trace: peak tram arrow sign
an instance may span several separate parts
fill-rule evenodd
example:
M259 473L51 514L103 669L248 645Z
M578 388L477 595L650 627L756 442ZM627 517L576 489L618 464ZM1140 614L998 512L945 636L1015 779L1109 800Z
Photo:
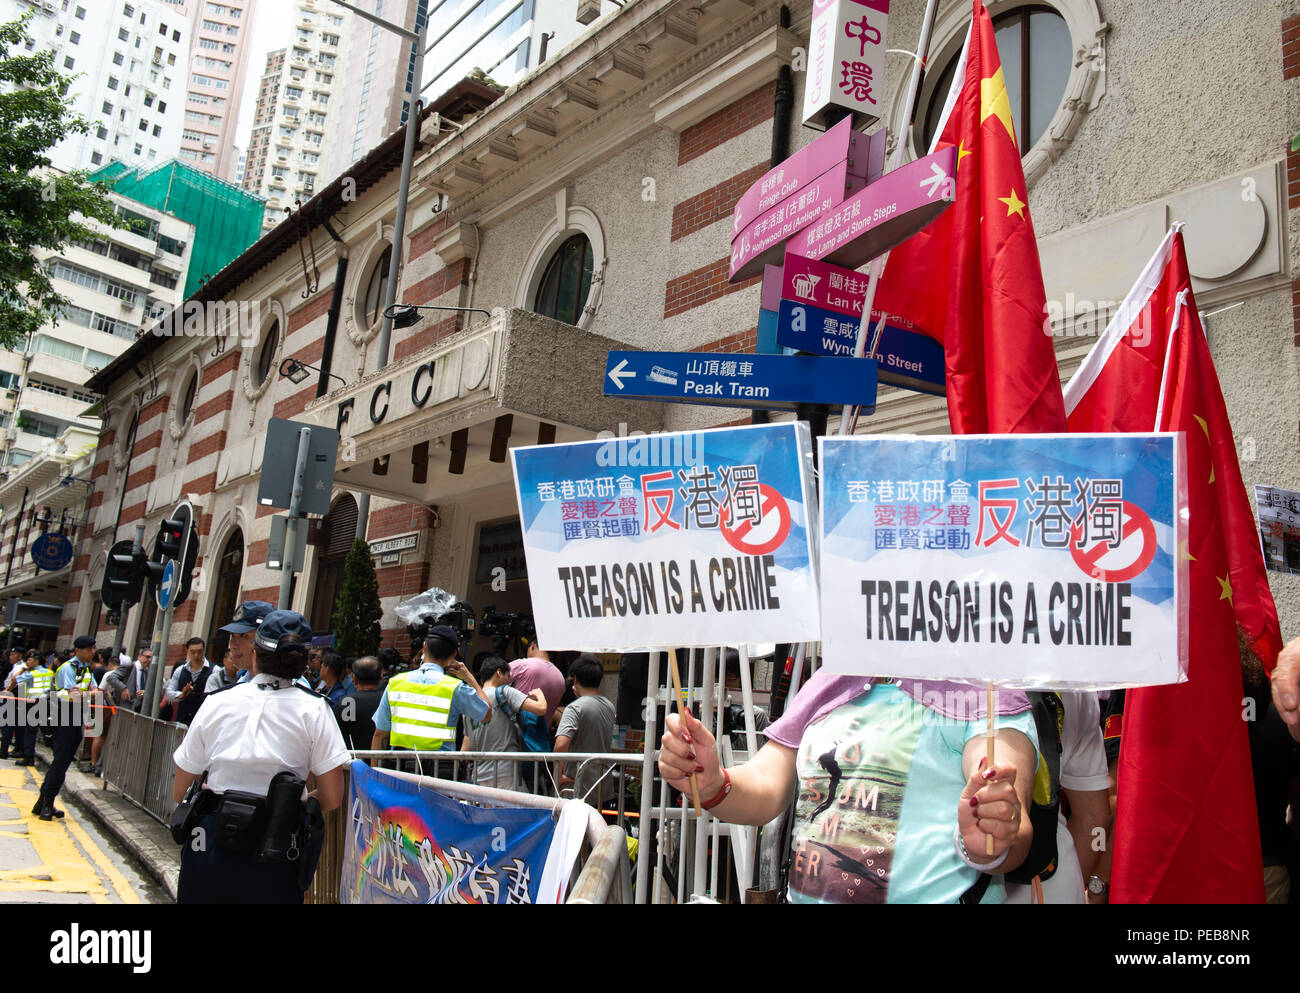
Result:
M608 377L621 392L625 387L623 380L631 378L636 378L636 370L626 371L628 364L628 359L624 359L607 373Z

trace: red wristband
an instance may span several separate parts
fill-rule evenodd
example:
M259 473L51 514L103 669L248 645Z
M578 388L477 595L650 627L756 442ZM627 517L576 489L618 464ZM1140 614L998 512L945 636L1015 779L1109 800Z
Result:
M723 802L729 794L732 788L732 783L728 771L724 768L722 769L723 781L722 786L716 794L708 800L701 803L701 810L709 810Z

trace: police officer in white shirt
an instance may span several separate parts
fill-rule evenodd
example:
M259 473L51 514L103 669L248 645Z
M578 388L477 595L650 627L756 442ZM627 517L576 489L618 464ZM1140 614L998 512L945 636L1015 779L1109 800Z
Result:
M174 799L179 803L206 772L205 786L187 823L173 832L183 837L178 895L179 903L300 903L313 874L323 838L320 814L341 805L344 786L343 769L351 759L330 707L321 696L294 684L306 667L312 632L304 617L289 610L268 613L254 636L257 676L208 695L175 755ZM308 795L304 786L314 776L315 790Z

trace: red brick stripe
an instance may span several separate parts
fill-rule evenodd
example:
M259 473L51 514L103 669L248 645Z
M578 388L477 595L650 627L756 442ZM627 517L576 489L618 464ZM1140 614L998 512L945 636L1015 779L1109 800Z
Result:
M684 130L679 137L679 151L678 166L682 165L772 117L776 83L772 81L713 114L699 123Z
M235 371L238 367L241 355L240 349L233 348L224 355L206 367L204 383L208 384L214 382L218 379Z
M292 333L305 326L328 312L331 297L331 293L318 292L317 297L290 313L288 320L288 333Z
M414 333L398 343L394 346L393 360L398 361L415 352L444 338L458 330L458 315L452 316Z
M433 223L411 237L409 259L413 261L432 249L437 239L446 230L447 222L445 218Z
M445 293L465 283L468 271L467 260L462 259L429 275L406 290L403 296L403 302L415 304L424 304L436 299Z
M731 293L753 286L761 281L761 275L733 284L728 282L729 258L725 257L716 262L705 266L669 281L666 286L664 318L669 318Z
M718 339L693 348L691 351L702 352L753 353L756 346L757 329L756 327L749 330Z
M759 164L744 172L674 206L670 240L674 241L731 216L737 201L768 169L767 164Z

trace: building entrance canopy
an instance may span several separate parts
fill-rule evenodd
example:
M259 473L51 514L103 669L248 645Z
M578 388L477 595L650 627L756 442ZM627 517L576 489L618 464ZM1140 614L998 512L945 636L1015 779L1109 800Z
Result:
M602 431L662 430L662 405L601 396L606 354L625 345L523 310L512 309L427 347L316 400L297 418L340 430L340 450L335 477L336 487L427 506L456 501L476 491L513 481L507 455L508 447L587 439Z

